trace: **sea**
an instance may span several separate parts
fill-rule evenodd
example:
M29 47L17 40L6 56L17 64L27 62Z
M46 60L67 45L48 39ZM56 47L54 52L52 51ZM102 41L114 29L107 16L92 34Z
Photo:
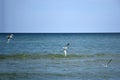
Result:
M120 33L13 33L12 32L13 36L8 43L7 36L11 34L12 33L9 33L0 33L0 80L120 80ZM66 52L67 52L67 56L64 55L64 50L63 48L68 44Z

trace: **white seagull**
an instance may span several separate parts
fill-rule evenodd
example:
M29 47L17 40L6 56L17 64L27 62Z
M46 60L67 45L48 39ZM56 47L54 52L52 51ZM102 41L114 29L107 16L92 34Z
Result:
M68 46L71 44L67 43L63 48L63 49L65 56L67 56L67 52Z
M13 34L9 34L11 35L7 36L7 42L8 44L13 37Z
M108 67L108 63L109 65L112 60L113 59L111 59L105 64L103 64L104 67Z

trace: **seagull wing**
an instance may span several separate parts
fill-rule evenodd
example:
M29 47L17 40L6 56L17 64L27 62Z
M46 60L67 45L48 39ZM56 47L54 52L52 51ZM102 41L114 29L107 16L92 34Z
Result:
M112 60L113 59L110 59L107 64L108 65Z

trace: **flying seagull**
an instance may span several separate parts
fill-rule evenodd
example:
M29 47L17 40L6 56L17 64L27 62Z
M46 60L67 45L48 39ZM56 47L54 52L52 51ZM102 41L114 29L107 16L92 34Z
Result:
M112 60L111 58L106 64L103 64L104 67L108 67L108 64L110 64Z
M13 37L13 34L9 34L11 35L7 36L7 42L8 44Z
M71 43L67 43L63 48L63 50L66 57L67 55L67 51L68 47L70 44Z

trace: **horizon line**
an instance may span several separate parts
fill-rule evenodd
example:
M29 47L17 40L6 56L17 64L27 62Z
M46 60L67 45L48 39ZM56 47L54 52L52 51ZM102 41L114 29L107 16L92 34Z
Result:
M1 33L120 33L120 32L0 32Z

